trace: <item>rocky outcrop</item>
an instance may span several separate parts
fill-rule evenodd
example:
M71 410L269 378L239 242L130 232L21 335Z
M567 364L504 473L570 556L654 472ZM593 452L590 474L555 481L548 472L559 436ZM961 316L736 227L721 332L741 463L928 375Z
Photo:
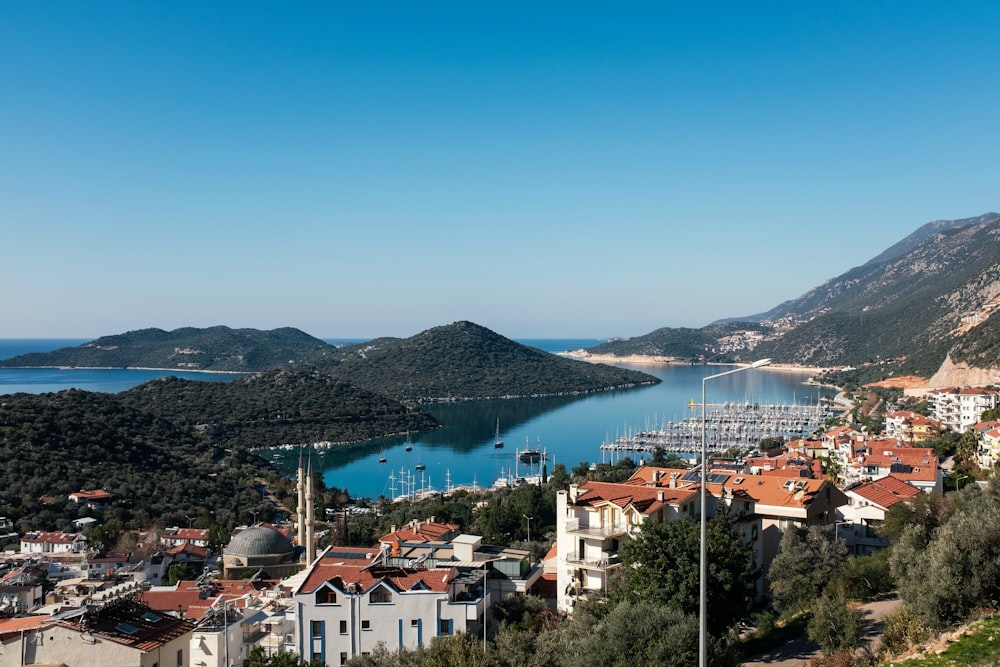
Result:
M971 367L964 363L954 363L949 355L937 371L930 379L928 383L928 388L962 387L985 386L1000 383L1000 368L979 368Z

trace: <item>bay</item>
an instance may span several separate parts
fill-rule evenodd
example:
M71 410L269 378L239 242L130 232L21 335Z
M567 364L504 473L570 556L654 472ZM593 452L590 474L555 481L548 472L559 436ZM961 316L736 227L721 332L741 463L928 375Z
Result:
M547 452L547 469L560 462L571 468L583 462L602 462L601 444L638 429L646 429L690 416L689 401L700 401L702 377L719 372L725 367L676 365L625 366L660 377L662 384L629 390L603 392L582 397L556 397L499 401L475 401L424 406L445 426L439 429L410 435L411 451L406 451L406 436L316 450L312 465L322 471L325 484L348 490L354 497L396 496L404 491L399 480L406 478L409 492L430 489L444 490L447 485L492 485L495 479L539 473L538 466L526 466L518 460L517 450L535 446ZM155 378L171 375L207 381L229 381L234 375L183 372L112 369L0 369L0 395L18 392L41 393L71 388L117 393ZM834 395L834 390L806 384L809 373L761 369L721 377L708 384L708 403L735 402L815 404L820 398ZM0 339L0 359L32 351L45 351L87 342L80 339ZM602 340L582 338L526 339L517 341L552 353L597 345ZM273 449L263 454L287 475L293 475L299 453L294 449ZM498 421L504 447L497 449L494 443ZM329 339L332 344L353 342L357 340ZM388 460L379 464L380 453Z

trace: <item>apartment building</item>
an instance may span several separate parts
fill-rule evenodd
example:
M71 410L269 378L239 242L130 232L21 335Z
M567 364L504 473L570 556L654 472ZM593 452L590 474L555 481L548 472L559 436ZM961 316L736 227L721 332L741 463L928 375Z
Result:
M609 575L620 565L619 548L648 522L662 522L686 518L700 520L700 473L691 471L647 467L641 468L625 483L586 482L557 495L557 609L570 613L577 601L592 593L606 590ZM722 502L730 506L747 543L754 544L756 565L765 570L778 551L782 533L790 526L833 523L837 507L848 502L843 493L826 480L711 470L707 477L707 511L712 517Z
M983 412L996 408L998 395L997 391L975 387L957 388L953 387L931 391L927 396L931 408L932 416L939 421L945 427L959 433L963 433L977 423L981 421Z

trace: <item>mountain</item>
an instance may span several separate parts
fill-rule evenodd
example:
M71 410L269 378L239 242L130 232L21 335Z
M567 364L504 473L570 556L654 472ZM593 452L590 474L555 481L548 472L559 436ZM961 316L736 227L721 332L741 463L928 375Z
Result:
M902 303L915 292L933 298L959 284L975 280L977 270L994 268L1000 258L995 240L995 231L1000 221L1000 214L989 213L975 218L928 223L861 266L856 267L797 298L783 303L768 312L748 319L773 322L789 317L802 321L828 313L868 311ZM972 306L975 299L962 298L962 302Z
M195 371L253 372L275 368L329 365L334 356L336 348L297 329L283 328L266 331L218 326L207 328L180 328L172 331L150 328L102 337L79 346L42 353L33 353L0 360L0 367L80 367L103 368L150 368Z
M340 349L340 362L332 372L351 384L404 401L502 398L582 394L598 391L659 383L659 379L637 371L563 358L510 340L474 323L462 321L433 328L406 339L383 338Z
M896 372L930 376L951 353L953 360L996 364L999 339L989 333L997 323L989 323L1000 300L1000 214L988 214L979 218L927 225L880 255L881 261L872 260L767 313L761 321L775 323L784 320L791 326L788 331L760 346L754 353L779 360L818 366L856 365L893 360L889 365Z
M440 424L427 412L353 386L323 370L277 369L239 378L227 383L205 382L168 377L148 382L119 394L122 404L143 411L185 428L195 428L212 442L225 447L241 449L326 441L337 442L357 442L411 431L416 432L436 427Z
M720 339L750 331L762 333L770 329L760 323L735 320L717 323L701 328L674 328L664 327L644 335L610 341L588 348L588 352L597 355L609 354L619 356L639 355L646 356L667 356L694 361L705 359L706 351L716 347ZM664 350L670 350L667 355Z
M972 218L929 222L861 266L856 267L798 297L761 314L743 318L763 326L764 338L757 342L758 332L737 321L723 321L699 330L675 329L669 337L662 329L647 335L662 340L661 346L651 345L647 354L692 358L691 342L706 333L711 340L698 351L702 358L716 357L736 360L769 357L779 362L825 367L877 365L883 375L908 373L930 377L946 360L980 367L995 368L1000 358L1000 320L996 314L1000 299L1000 214L989 213ZM629 340L600 345L605 353L628 355ZM722 325L748 329L745 334L726 334L743 340L727 340L716 328Z

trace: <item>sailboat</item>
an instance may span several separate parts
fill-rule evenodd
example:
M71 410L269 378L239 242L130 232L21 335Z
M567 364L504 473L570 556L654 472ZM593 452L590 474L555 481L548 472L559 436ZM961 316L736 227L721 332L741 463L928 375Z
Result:
M407 432L406 441L405 451L408 452L412 451L412 444L410 440L409 432Z
M537 463L541 460L542 456L540 445L534 449L529 448L527 436L526 439L525 449L518 452L518 459L523 463L528 463L530 464Z
M379 463L383 463L387 462L387 458L384 453L382 449L380 447L380 450L378 460Z
M504 447L504 440L500 439L499 432L499 419L498 417L496 427L494 447L498 449Z

